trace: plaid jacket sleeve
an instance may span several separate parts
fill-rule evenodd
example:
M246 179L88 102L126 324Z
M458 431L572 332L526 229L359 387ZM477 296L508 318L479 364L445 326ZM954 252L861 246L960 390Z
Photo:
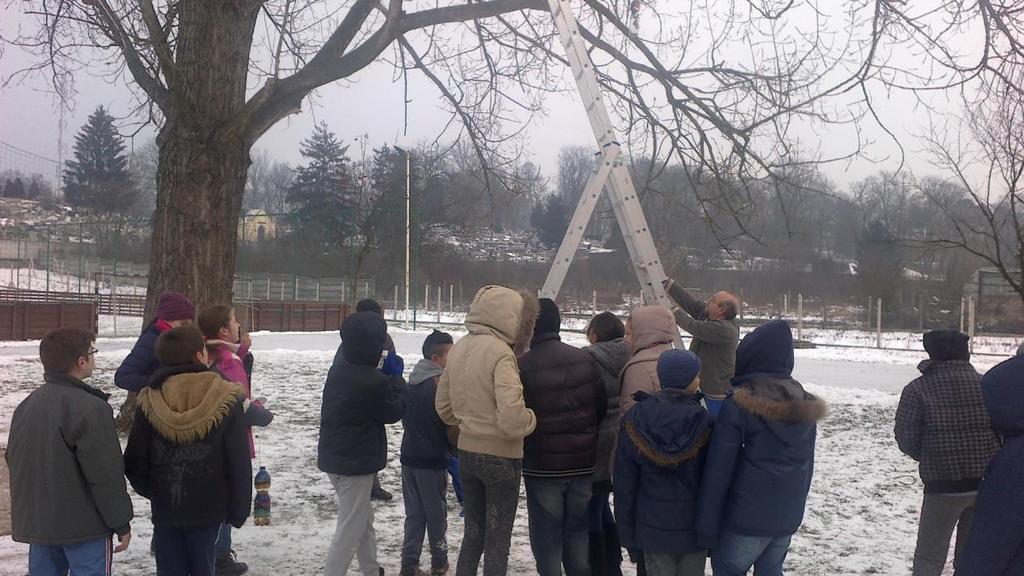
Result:
M899 449L907 455L916 460L920 460L922 448L923 426L923 401L919 387L913 382L904 388L896 413L894 433Z

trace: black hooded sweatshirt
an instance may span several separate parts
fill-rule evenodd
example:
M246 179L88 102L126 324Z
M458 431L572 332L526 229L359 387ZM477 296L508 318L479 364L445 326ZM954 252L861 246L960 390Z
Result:
M359 312L347 317L341 328L342 343L341 350L330 370L324 386L318 449L318 468L324 472L347 476L358 476L372 474L384 468L387 458L387 443L385 425L400 421L405 410L404 394L405 383L401 376L386 376L378 369L387 340L386 324L378 314L371 312Z

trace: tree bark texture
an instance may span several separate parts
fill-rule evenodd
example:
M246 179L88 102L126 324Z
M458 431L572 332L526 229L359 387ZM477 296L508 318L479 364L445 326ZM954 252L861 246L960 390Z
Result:
M183 0L173 79L169 79L172 105L158 138L159 154L157 177L158 193L153 225L145 323L153 318L160 293L170 290L182 292L201 310L206 305L231 302L237 247L237 224L241 209L252 143L245 138L245 124L239 113L245 103L249 56L259 3L242 0ZM121 430L130 429L135 407L135 394L129 394L118 415L118 424Z

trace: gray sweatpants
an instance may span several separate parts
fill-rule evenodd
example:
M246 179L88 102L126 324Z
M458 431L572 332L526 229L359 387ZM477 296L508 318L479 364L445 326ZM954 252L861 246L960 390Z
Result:
M925 494L922 506L920 522L912 572L913 576L941 576L948 556L950 540L955 527L957 532L954 556L954 566L958 565L958 560L967 543L974 517L977 494L973 492L962 494Z
M704 576L707 557L706 550L688 554L644 553L644 560L647 576Z
M419 565L425 532L427 536L431 554L431 568L435 569L448 566L448 562L446 533L447 529L447 507L446 503L447 481L446 469L436 469L415 468L402 465L402 490L405 509L404 538L401 560L401 568L415 567Z
M375 533L373 525L373 509L370 495L374 479L374 474L359 476L347 476L328 474L333 485L338 499L338 518L335 532L329 550L324 571L324 576L345 576L354 556L358 557L360 571L365 576L379 576L379 566L377 562Z

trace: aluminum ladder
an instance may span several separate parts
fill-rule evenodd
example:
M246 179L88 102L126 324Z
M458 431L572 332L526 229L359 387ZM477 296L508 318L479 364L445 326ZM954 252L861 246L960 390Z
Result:
M596 77L592 62L581 38L577 20L572 12L569 0L548 0L549 7L569 62L599 148L599 160L584 189L539 295L553 300L557 297L603 189L607 191L636 275L647 302L659 304L671 310L673 305L664 288L663 281L666 276L629 172L620 157L621 150ZM681 340L676 330L676 347L681 347Z

